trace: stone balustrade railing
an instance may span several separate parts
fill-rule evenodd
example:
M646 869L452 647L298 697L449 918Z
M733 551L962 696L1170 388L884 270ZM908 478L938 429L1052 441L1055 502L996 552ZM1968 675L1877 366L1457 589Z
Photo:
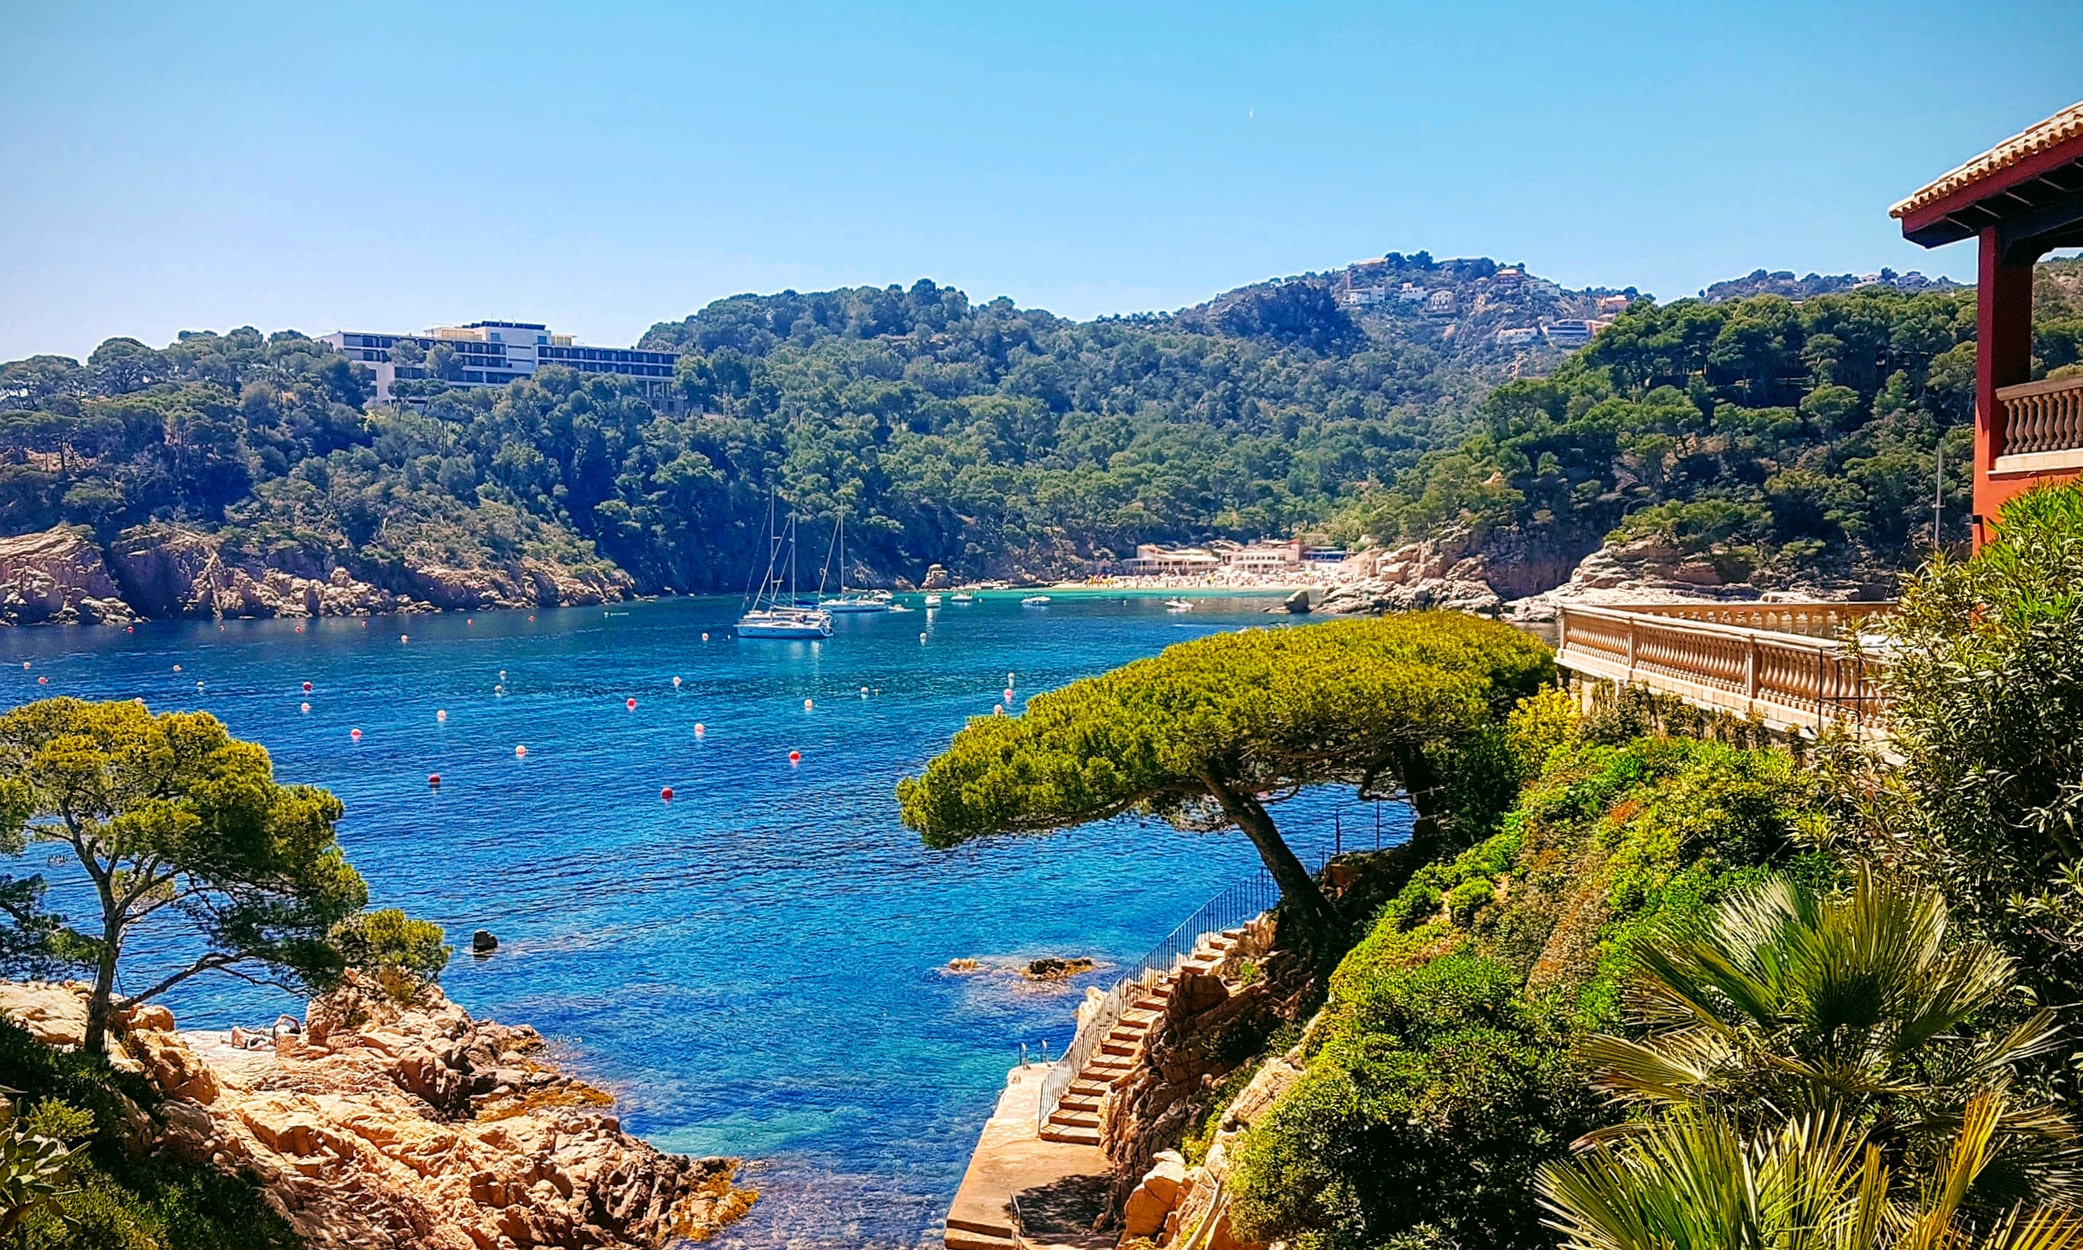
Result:
M2038 456L2067 451L2083 451L2083 377L2043 381L1998 388L1995 393L2002 412L2003 435L1997 467L2011 457Z
M1846 726L1862 737L1886 737L1887 699L1877 682L1881 661L1832 638L1725 623L1689 612L1717 613L1734 608L1761 609L1759 617L1810 625L1835 612L1844 626L1887 610L1892 604L1807 604L1703 605L1648 605L1621 607L1564 606L1558 613L1558 665L1574 672L1671 693L1702 708L1760 720L1780 731L1817 731L1832 725Z
M1624 611L1679 619L1708 622L1762 631L1835 639L1841 638L1865 619L1893 612L1895 601L1849 601L1845 602L1700 602L1630 605Z

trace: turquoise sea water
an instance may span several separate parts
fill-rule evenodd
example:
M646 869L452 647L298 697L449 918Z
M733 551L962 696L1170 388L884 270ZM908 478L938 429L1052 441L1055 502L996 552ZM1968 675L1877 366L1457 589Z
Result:
M381 904L440 921L461 948L443 982L472 1013L540 1028L569 1069L617 1093L625 1126L672 1151L746 1156L763 1201L722 1246L910 1246L930 1243L1021 1041L1063 1049L1081 986L1033 987L1004 969L1041 953L1133 960L1217 890L1256 871L1256 855L1237 834L1198 836L1135 820L929 852L897 821L892 785L943 746L966 718L1027 696L1211 631L1267 624L1268 598L1203 598L1191 614L1166 613L1159 596L1071 595L1028 609L1010 594L914 613L838 618L836 637L818 644L730 639L736 600L686 599L596 609L339 620L153 624L123 631L45 628L0 635L0 691L10 704L45 696L143 697L156 710L203 707L272 752L279 779L327 786L346 802L339 838ZM279 992L221 979L192 983L169 1001L185 1028L264 1022L301 1004ZM1375 814L1334 795L1304 795L1277 814L1310 864L1330 847L1338 804L1348 846L1373 843ZM33 849L29 868L50 873L59 909L83 905L77 879ZM152 963L178 949L146 937L130 983L150 984ZM497 954L474 960L467 937L482 926L501 938ZM945 972L957 956L986 960L982 974ZM1385 829L1400 839L1408 817L1392 808Z

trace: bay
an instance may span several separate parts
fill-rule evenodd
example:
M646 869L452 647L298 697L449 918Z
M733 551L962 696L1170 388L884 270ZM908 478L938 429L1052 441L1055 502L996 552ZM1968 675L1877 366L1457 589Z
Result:
M279 780L326 786L346 803L339 839L381 905L441 922L459 947L443 987L473 1014L541 1029L569 1070L617 1094L624 1125L669 1151L745 1156L762 1202L716 1244L748 1247L937 1245L940 1219L1020 1044L1062 1052L1077 995L1160 940L1207 897L1258 870L1251 846L1238 834L1196 835L1135 819L931 852L899 823L892 791L971 717L1211 631L1269 626L1266 596L1200 597L1191 613L1168 612L1158 595L1059 593L1043 608L1000 593L932 610L838 618L833 639L811 643L731 639L736 599L696 598L579 609L357 619L150 623L134 631L42 628L0 634L0 690L11 704L54 695L144 699L154 709L205 708L272 753ZM1332 848L1335 817L1349 846L1405 836L1407 812L1353 804L1350 794L1306 793L1275 812L1311 866ZM168 1001L185 1029L263 1023L302 1004L283 992L222 977L190 983ZM1035 955L1098 956L1102 970L1068 984L1032 986L1009 969ZM16 870L46 871L60 911L88 906L78 874L35 847ZM143 933L127 982L143 986L185 949L173 935ZM498 952L478 960L466 948L478 927L498 935ZM981 958L984 972L950 973L949 960Z

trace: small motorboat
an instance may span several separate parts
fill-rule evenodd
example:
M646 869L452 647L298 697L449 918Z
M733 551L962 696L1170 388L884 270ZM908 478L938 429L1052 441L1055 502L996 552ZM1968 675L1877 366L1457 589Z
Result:
M965 604L973 602L975 597L971 594L967 592L956 592L950 597L952 603Z
M1046 606L1051 602L1051 598L1046 595L1037 594L1023 598L1021 602L1023 606Z
M937 593L930 593L924 596L924 606L931 608L942 606L942 596Z
M1181 598L1175 598L1164 601L1164 605L1169 611L1178 612L1192 611L1194 605L1191 601Z

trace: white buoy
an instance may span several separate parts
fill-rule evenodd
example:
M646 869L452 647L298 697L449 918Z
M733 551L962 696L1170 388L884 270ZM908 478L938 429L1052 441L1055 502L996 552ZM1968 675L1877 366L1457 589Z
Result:
M705 725L698 721L693 728L694 735L698 738L704 737L705 732Z
M813 710L814 705L813 700L806 697L803 701L803 708L806 712Z
M710 640L710 636L708 632L704 631L701 636L702 641L706 642Z
M311 706L308 702L300 703L300 712L307 714L311 711Z
M1006 675L1006 686L1011 689L1015 684L1015 674L1010 671Z
M177 663L172 666L172 672L178 673L182 671L182 666ZM24 667L27 667L26 663Z
M517 745L515 749L515 754L517 758L524 758L528 755L528 750L525 745Z
M678 676L674 676L672 679L672 684L676 689L682 687L682 678Z
M436 716L437 722L445 723L448 717L448 715L445 709L437 710Z
M924 644L927 640L927 634L922 632L918 635L918 639L921 644Z
M869 694L869 687L865 686L860 688L860 694L863 699L867 698Z
M408 643L409 641L409 635L405 634L400 634L400 640L401 644Z
M502 682L506 680L507 676L507 670L500 670L499 675L499 680Z
M1003 705L994 705L994 715L999 716L1005 715L1005 710Z

